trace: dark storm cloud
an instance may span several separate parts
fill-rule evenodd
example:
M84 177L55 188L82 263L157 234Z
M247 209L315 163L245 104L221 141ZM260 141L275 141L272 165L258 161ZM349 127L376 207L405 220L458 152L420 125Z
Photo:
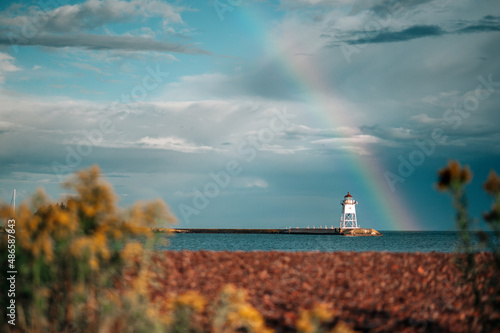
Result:
M457 30L457 33L474 33L494 31L500 31L500 17L490 16L492 15L488 15L484 17L483 18L483 19L478 21L477 23L471 24L468 25L462 28Z
M411 147L418 141L429 141L435 129L439 129L440 138L442 134L443 141L438 143L441 145L450 146L455 146L459 149L479 152L480 151L488 150L491 152L499 150L498 139L499 135L497 126L489 124L483 121L475 122L470 122L456 128L444 121L440 121L440 118L435 121L426 125L413 123L409 123L397 128L378 124L370 126L364 125L359 128L362 133L381 139L390 146Z
M53 48L76 47L91 50L114 50L170 52L192 54L211 54L209 51L190 45L158 41L147 38L127 36L115 36L88 34L60 35L41 35L28 39L12 35L10 36L4 33L0 33L0 45L38 46L53 47Z
M417 25L404 29L400 31L382 31L374 36L372 37L362 38L347 43L351 44L383 43L406 41L420 38L429 37L434 37L442 35L445 33L439 26L433 25Z
M455 24L455 28L447 29L439 25L413 25L399 30L392 27L385 28L373 31L342 31L338 29L333 30L335 33L324 33L321 37L333 39L329 46L334 47L344 43L352 45L361 44L374 44L400 42L408 41L428 37L440 37L446 35L476 33L482 33L500 31L500 18L489 15L477 21L462 21Z
M355 15L362 11L367 9L372 11L376 13L376 14L383 13L384 16L388 9L392 12L404 9L408 10L433 1L434 0L386 0L374 1L360 0L355 3L352 8L350 15Z
M432 2L434 0L358 0L351 1L349 0L287 0L285 1L281 1L280 6L281 8L285 8L289 10L302 10L310 8L332 8L346 6L350 6L351 8L349 15L355 15L362 11L369 10L376 12L382 9L387 10L387 8L393 9L396 8L403 8L410 9L426 3Z

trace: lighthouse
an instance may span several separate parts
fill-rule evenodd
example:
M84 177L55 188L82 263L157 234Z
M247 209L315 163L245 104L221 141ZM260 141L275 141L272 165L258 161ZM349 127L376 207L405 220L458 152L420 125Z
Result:
M345 229L352 229L359 228L357 222L355 206L358 202L354 200L352 196L348 192L345 196L343 201L341 201L342 209L341 217L340 222L340 228Z

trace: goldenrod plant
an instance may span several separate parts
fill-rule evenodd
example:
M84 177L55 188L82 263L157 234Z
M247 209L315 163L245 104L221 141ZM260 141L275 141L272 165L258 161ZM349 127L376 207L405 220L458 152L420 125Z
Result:
M189 333L193 333L202 332L202 328L200 324L201 315L205 309L206 301L202 295L195 291L188 291L186 293L169 297L167 303L167 314L163 318L168 327L166 333L180 333L184 332Z
M296 328L299 333L355 333L345 322L337 320L336 312L332 309L331 305L323 303L316 303L312 309L306 310L304 309L300 311L296 324Z
M118 208L113 188L102 179L99 168L95 166L79 172L63 186L75 193L67 199L66 205L50 201L42 190L38 190L29 203L22 203L14 212L9 205L0 205L0 215L2 221L15 220L15 249L16 289L16 315L15 326L2 322L1 331L16 330L30 332L93 332L106 331L111 332L140 331L149 332L160 329L152 316L145 316L143 311L149 307L145 284L149 262L147 258L149 251L144 251L144 242L133 242L138 236L147 239L146 246L152 241L151 227L175 222L175 218L162 201L137 203L127 210ZM136 260L140 263L135 281L123 282L124 270ZM7 267L7 234L2 234L0 241L0 251L3 267ZM0 315L6 319L6 297L0 297ZM7 290L6 279L1 279L2 290Z
M439 171L437 187L440 191L447 191L452 195L454 207L456 211L456 223L460 234L462 250L466 253L457 257L456 262L464 273L466 283L470 284L474 293L474 302L477 312L477 318L470 318L474 321L479 320L476 331L488 332L500 328L500 319L485 318L484 313L486 308L493 307L498 314L500 310L500 287L497 280L500 274L500 177L492 170L483 186L485 190L493 199L491 210L482 216L490 228L489 232L471 229L471 219L468 213L465 186L472 181L472 173L468 166L462 167L458 161L450 161L447 166ZM474 253L481 249L491 251L490 261L479 264ZM474 247L470 237L475 233L479 239L479 243Z
M233 285L229 284L223 288L215 305L212 316L212 333L230 333L237 332L260 333L270 333L274 331L265 326L265 322L263 317L248 301L246 290L237 288Z

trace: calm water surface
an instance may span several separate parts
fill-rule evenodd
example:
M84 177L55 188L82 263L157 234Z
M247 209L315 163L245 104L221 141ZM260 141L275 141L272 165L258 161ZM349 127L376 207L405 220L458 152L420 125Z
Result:
M160 238L167 238L171 242L168 246L160 242L156 246L156 250L203 250L226 251L354 251L378 251L401 252L452 252L456 250L459 242L459 235L455 232L415 232L383 231L383 237L347 237L332 235L301 235L279 234L176 234L172 236L160 235Z

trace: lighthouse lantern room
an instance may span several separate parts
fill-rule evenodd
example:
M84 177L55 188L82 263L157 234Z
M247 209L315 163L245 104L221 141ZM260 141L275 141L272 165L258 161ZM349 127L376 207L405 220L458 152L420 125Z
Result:
M341 201L342 209L340 224L340 228L346 229L350 229L359 228L357 222L355 205L358 204L348 192L343 201Z

